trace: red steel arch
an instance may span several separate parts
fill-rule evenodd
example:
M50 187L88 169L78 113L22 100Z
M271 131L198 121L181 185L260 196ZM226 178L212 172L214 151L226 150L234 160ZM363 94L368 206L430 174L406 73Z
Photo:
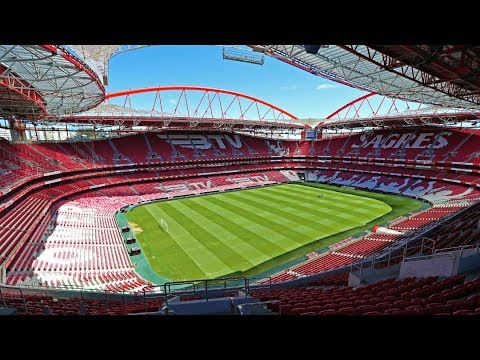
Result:
M370 93L353 100L353 101L346 104L328 116L327 115L326 119L330 119L335 117L338 114L344 110L351 107L352 106L357 103L363 101L368 98L376 94L374 93Z
M296 116L277 106L260 99L248 95L233 91L221 89L198 86L156 86L122 91L106 94L105 99L110 99L125 96L125 105L127 102L127 98L132 95L151 92L156 93L155 102L158 100L159 93L171 91L181 91L181 93L176 104L176 110L181 102L185 102L187 111L190 112L190 109L195 108L194 106L188 107L187 91L191 91L204 92L199 104L197 104L196 109L198 109L204 100L210 103L206 106L211 108L215 96L218 96L219 105L221 110L222 118L232 106L234 104L240 108L240 120L254 104L258 115L258 120L263 121L271 110L275 120L279 119L281 114L283 119L294 120L298 119ZM219 94L234 96L224 111ZM251 102L247 107L247 109L243 109L240 100L250 100ZM267 109L263 116L258 107L259 104L264 105ZM214 97L212 100L207 95L208 101L204 96L212 92ZM277 117L274 114L274 109L279 113ZM188 114L188 116L196 115L195 111L193 114ZM238 100L238 105L236 104L235 100Z
M381 116L389 116L408 111L418 111L423 106L428 106L421 103L417 103L401 98L394 98L371 92L349 102L328 116L326 119L337 119L341 120L346 119L350 119L369 118Z
M325 128L348 128L378 126L425 126L442 124L447 123L457 123L465 121L474 121L480 118L479 113L472 110L457 108L433 107L429 105L410 101L402 98L392 98L373 92L362 96L346 104L328 116L327 120L317 125L316 129Z

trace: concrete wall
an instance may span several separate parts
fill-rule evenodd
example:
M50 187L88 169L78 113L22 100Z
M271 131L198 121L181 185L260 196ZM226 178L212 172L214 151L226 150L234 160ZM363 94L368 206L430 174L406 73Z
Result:
M472 271L477 269L480 268L480 252L469 256L465 256L464 258L463 254L460 262L458 271L461 273ZM472 250L475 251L475 249ZM472 249L467 249L470 250ZM464 253L466 252L465 250Z
M168 310L173 312L177 315L210 315L214 314L218 315L223 314L227 315L234 314L238 314L238 310L237 305L247 303L255 302L254 298L241 296L241 297L230 298L230 297L211 299L207 301L203 300L189 301L168 301Z
M399 278L414 277L443 276L450 276L458 274L458 268L459 258L458 254L452 254L449 256L440 256L424 259L406 261L401 264Z

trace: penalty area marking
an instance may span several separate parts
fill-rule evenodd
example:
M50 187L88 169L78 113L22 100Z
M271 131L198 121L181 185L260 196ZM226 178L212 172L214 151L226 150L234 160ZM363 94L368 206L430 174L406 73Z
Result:
M173 240L187 255L202 271L207 276L209 276L213 274L208 272L202 267L203 266L200 266L190 254L189 251L185 250L185 248L178 242L175 239L171 234L167 232ZM157 220L157 217L152 213L148 207L147 208L148 212ZM181 235L179 237L187 235L185 234ZM174 221L173 218L172 221Z

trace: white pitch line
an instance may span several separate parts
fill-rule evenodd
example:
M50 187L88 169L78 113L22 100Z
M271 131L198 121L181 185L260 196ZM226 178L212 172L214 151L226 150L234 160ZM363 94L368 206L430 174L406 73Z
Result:
M175 240L175 238L169 234L175 242L176 244L180 246L181 248L187 255L207 276L211 275L211 273L206 272L194 259L190 254L181 244L176 241ZM157 220L157 219L153 213L147 208L147 209L152 216ZM172 220L174 221L173 218ZM178 226L178 223L177 224Z

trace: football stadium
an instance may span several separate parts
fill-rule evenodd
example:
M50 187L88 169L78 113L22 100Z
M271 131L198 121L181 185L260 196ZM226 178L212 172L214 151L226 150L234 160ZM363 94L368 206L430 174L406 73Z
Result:
M275 316L370 315L480 315L480 171L480 45L225 45L197 47L213 50L234 69L269 79L262 71L271 67L309 81L319 79L326 82L315 89L336 88L335 100L342 104L322 117L306 109L298 114L283 104L297 85L288 85L264 98L246 93L240 85L227 88L221 84L236 84L235 70L220 73L226 81L212 87L197 82L178 86L186 77L169 84L151 85L164 80L138 76L137 87L119 79L120 69L128 69L127 57L134 58L138 67L161 60L148 51L161 45L0 45L0 315L271 315ZM312 89L307 101L318 96Z

